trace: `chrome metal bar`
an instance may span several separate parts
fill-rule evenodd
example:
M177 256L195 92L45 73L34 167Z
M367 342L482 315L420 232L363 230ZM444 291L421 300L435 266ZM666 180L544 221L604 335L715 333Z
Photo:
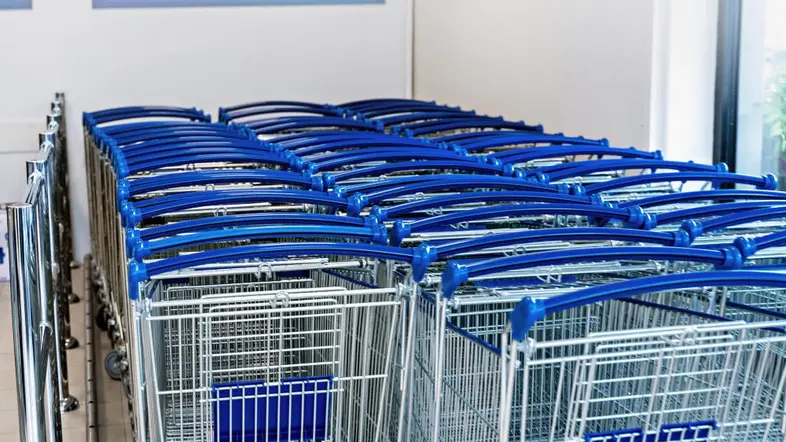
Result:
M34 205L29 203L14 203L8 205L9 246L11 274L12 320L16 369L20 440L25 442L52 441L59 442L62 438L60 412L56 404L56 389L53 378L51 346L53 347L52 318L49 314L52 298L47 296L45 287L39 279L41 261L45 258L39 255L41 249L40 242L36 245L36 215Z

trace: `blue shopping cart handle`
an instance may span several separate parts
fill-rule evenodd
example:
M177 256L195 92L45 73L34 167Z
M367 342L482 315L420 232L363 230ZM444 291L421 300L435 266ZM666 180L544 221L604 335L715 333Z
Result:
M404 114L399 114L388 116L380 116L373 119L373 121L380 121L385 127L423 121L432 121L444 119L477 118L480 117L473 111L470 112L457 110L450 111L438 110L421 111ZM362 117L373 118L366 113L359 115Z
M224 190L193 192L165 196L134 202L125 202L121 208L121 219L123 227L127 228L136 226L143 221L164 214L202 207L242 204L267 203L311 204L336 209L347 209L347 199L328 195L322 192L282 189L267 190L257 189L244 189L242 190Z
M377 162L410 161L423 160L450 160L477 163L476 159L472 157L463 156L454 152L436 149L384 148L370 148L357 151L350 151L332 155L326 154L325 157L332 157L330 158L309 158L310 166L308 170L312 173L327 171L337 170L347 166ZM340 155L342 154L353 154L351 155Z
M135 106L133 107L127 107L115 108L92 112L87 112L83 113L83 122L87 125L94 125L127 119L146 118L179 118L199 121L210 122L210 117L202 111L195 108L186 108L162 106Z
M122 151L133 148L132 150L142 150L156 148L163 148L168 145L179 142L181 143L192 142L216 142L239 141L249 140L248 135L233 131L221 131L223 132L211 131L184 130L163 133L159 132L146 132L138 136L130 137L122 139L112 139L115 143Z
M334 108L324 107L285 106L264 107L251 108L229 112L219 113L219 122L227 122L242 118L273 114L288 113L292 113L327 116L341 116L340 110Z
M195 151L206 149L221 149L230 148L239 152L244 150L249 151L266 151L261 144L255 140L231 138L208 140L193 140L181 139L169 140L160 144L155 144L151 147L147 146L142 143L121 148L119 151L128 163L138 160L142 161L175 155L179 156L179 152ZM278 153L273 153L277 156L282 156Z
M463 144L497 140L502 144L495 144L489 147L498 147L519 144L531 144L530 138L540 139L540 137L547 137L547 142L553 140L557 144L561 144L564 142L558 140L575 140L571 142L565 144L579 144L608 145L608 140L604 139L594 140L586 138L582 136L568 137L562 133L549 133L551 134L522 131L497 130L488 130L476 132L461 132L434 138L432 141L439 142ZM520 142L514 139L504 139L508 137L515 138L519 138Z
M132 137L138 134L164 134L171 131L186 130L216 131L221 130L227 131L233 130L224 125L222 129L215 128L216 125L211 123L188 121L147 121L145 122L133 122L101 127L93 126L86 126L85 128L91 136L95 138L108 137L116 139L121 143L125 137Z
M352 226L357 227L362 226L375 227L380 225L373 217L359 218L333 215L289 212L269 213L238 214L192 219L139 230L132 228L126 230L126 247L132 249L138 240L150 240L187 233L193 233L220 228L255 227L270 225L317 225L328 229L334 226Z
M703 201L722 201L726 200L781 201L786 200L786 192L759 190L737 189L727 189L722 190L708 190L685 192L677 192L624 202L619 204L620 208L632 205L637 205L641 207L653 207L690 202Z
M437 196L387 207L374 206L370 213L380 221L398 218L419 211L432 211L428 216L442 215L443 208L458 205L476 203L506 202L519 203L529 202L544 203L602 204L602 199L597 196L581 196L558 193L523 191L491 191L487 192L471 192L451 195Z
M750 202L741 202L713 204L708 204L685 209L655 214L658 220L658 224L662 226L668 223L677 222L690 221L698 218L702 218L732 214L740 212L786 204L784 201L754 201Z
M488 157L497 159L505 163L509 163L513 164L530 162L531 161L572 156L595 156L599 157L612 156L623 158L632 158L654 160L662 160L662 155L661 151L655 151L651 152L638 150L634 148L624 148L600 146L588 145L549 145L524 148L518 148L489 154Z
M382 164L377 166L363 167L333 174L328 172L322 175L326 188L340 182L365 177L379 177L387 174L411 171L427 171L438 170L443 172L450 171L459 171L465 173L471 173L510 176L521 176L521 172L510 166L500 166L475 162L447 159L442 160L408 161Z
M133 300L137 299L139 284L155 276L169 272L191 268L202 265L249 261L249 265L257 264L264 265L257 260L296 256L343 256L368 258L408 263L413 265L413 277L417 280L422 279L415 273L415 268L425 268L418 263L423 260L421 248L409 249L370 244L346 243L278 243L272 244L242 246L211 250L192 254L188 254L147 263L134 260L128 264L129 292L129 297Z
M517 341L523 341L536 322L544 319L549 315L574 308L601 302L652 293L667 292L692 288L715 287L755 286L777 288L786 288L786 274L772 272L741 270L685 273L645 277L606 284L544 299L534 298L527 296L520 301L510 314L512 333L512 338Z
M182 172L142 178L130 181L124 179L119 181L117 193L118 200L126 200L134 196L166 189L214 184L255 183L265 185L279 185L294 186L312 190L321 191L323 186L322 178L307 176L291 172L259 169L230 169L226 170L215 170Z
M415 175L411 176L386 178L382 177L374 181L368 181L356 184L336 185L328 192L331 194L344 197L349 195L353 195L357 193L366 193L374 191L378 191L384 189L393 188L425 182L433 180L433 175ZM320 176L328 174L327 173Z
M355 194L350 197L352 206L360 209L389 199L407 195L413 195L439 191L480 190L492 189L538 191L557 193L566 193L581 195L585 192L579 185L558 186L532 182L518 178L487 175L431 175L429 181L395 187L365 194Z
M497 205L459 211L449 214L425 218L410 222L399 220L395 221L391 234L391 242L395 245L400 245L402 241L413 233L426 231L434 228L453 225L462 223L506 217L536 216L551 215L568 215L583 216L602 223L611 219L617 219L622 221L633 228L649 230L655 227L655 217L645 213L640 208L632 207L623 209L595 204L558 204L545 203L541 204L517 204Z
M738 237L734 242L734 246L737 247L745 258L753 255L757 252L769 248L783 246L786 242L786 230L783 230L773 233L754 238Z
M219 112L231 113L231 112L253 108L277 106L284 106L308 108L314 108L318 109L323 108L334 108L336 107L329 104L322 104L302 101L282 100L272 100L270 101L250 102L237 105L221 107L219 108Z
M734 226L760 221L786 218L786 206L777 206L757 209L740 211L730 214L699 222L691 221L687 221L683 223L682 228L689 232L693 239L705 233L715 231Z
M140 110L131 110L124 112L119 111L110 113L94 113L86 115L84 119L87 126L94 126L117 121L147 118L171 118L186 119L196 121L210 122L210 116L202 112L195 109L191 110L159 109L144 109Z
M304 239L338 240L345 239L382 244L387 244L386 230L381 226L336 226L302 225L291 224L251 227L241 227L230 229L220 229L204 231L188 235L182 235L167 237L149 241L140 239L135 243L133 248L128 250L128 258L140 261L153 255L159 253L203 245L235 241L293 238Z
M549 143L551 146L539 146L553 148L567 147L578 148L582 146L608 147L608 141L604 139L600 140L587 139L582 137L569 137L559 134L548 134L533 132L502 132L498 135L484 135L490 132L476 132L477 136L472 138L453 136L438 138L433 141L458 144L470 152L478 152L501 147L510 146ZM501 157L515 155L518 150L527 148L505 149L490 155Z
M430 124L417 123L403 126L393 126L390 133L415 137L449 131L472 129L484 129L488 128L503 129L532 132L543 132L543 127L540 125L532 126L522 122L513 122L487 117L488 118L468 119L455 119L453 122L447 119L437 122L426 122Z
M445 112L468 113L476 112L472 110L463 110L459 107L432 103L400 103L392 105L378 106L373 105L360 108L346 109L353 111L356 118L377 118L383 116L388 116L396 114L409 114L421 112Z
M412 99L392 98L379 98L375 99L367 99L343 103L336 105L339 107L355 111L365 111L373 109L385 109L395 106L410 105L422 105L445 106L437 104L435 101L428 101Z
M768 174L760 177L733 173L709 172L677 172L675 173L662 173L641 175L624 177L611 180L604 182L587 185L586 188L587 193L592 194L614 190L632 186L651 184L661 182L710 182L716 188L724 183L752 185L759 189L772 190L777 189L777 179L773 174Z
M360 137L354 137L347 139L347 137L341 137L336 140L329 140L318 144L312 143L311 145L303 147L294 147L294 143L281 145L282 148L292 151L299 156L308 156L346 150L353 152L362 152L369 148L377 148L381 147L394 148L414 148L422 150L432 150L443 149L443 146L416 139L411 139L389 135L385 135L372 132L367 133L372 136Z
M215 136L247 138L246 134L238 132L237 128L221 125L197 122L185 122L175 125L158 126L140 125L122 125L99 128L98 131L103 136L111 138L121 145L182 136Z
M131 164L126 164L122 159L117 162L116 167L116 174L121 178L125 178L131 175L146 171L151 171L163 168L193 164L218 162L253 163L268 164L286 167L290 167L290 161L277 155L262 151L254 152L237 152L230 149L220 150L214 149L206 152L190 150L187 152L182 152L182 156L168 156L151 160L135 162Z
M717 250L681 247L670 247L625 246L605 249L592 248L584 249L572 249L542 252L488 260L464 266L454 262L449 262L442 276L442 295L450 299L460 285L472 278L509 271L546 266L555 266L572 263L614 261L683 261L710 264L719 269L735 269L742 266L743 259L738 249L732 246Z
M446 259L457 255L500 247L555 241L619 241L639 243L658 244L667 246L682 247L690 246L691 241L687 232L680 230L672 232L660 232L621 228L587 227L589 228L554 228L540 229L502 234L488 235L476 238L432 246L438 259Z
M436 113L438 119L444 116L465 115L476 115L475 110L463 110L458 107L453 107L441 105L419 104L413 105L410 104L406 105L394 106L382 109L376 109L366 110L355 114L355 118L378 119L382 121L387 125L396 124L395 121L399 121L403 122L410 121L409 117L414 116L419 119L425 118L429 118ZM389 120L399 116L406 117L402 120Z
M383 128L379 125L374 125L368 122L337 117L287 117L289 118L271 119L247 122L245 125L258 134L273 134L277 132L327 127L336 128L352 129L381 132Z
M630 170L650 170L653 174L657 170L667 170L705 172L728 172L728 166L724 163L719 163L715 165L707 165L690 162L684 162L641 159L620 159L618 160L593 160L570 162L539 168L538 171L548 176L552 181L557 181L589 175L600 172Z

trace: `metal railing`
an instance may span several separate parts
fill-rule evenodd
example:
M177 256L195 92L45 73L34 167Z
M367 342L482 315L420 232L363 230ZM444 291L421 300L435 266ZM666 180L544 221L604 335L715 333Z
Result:
M80 402L70 394L66 350L79 345L70 333L69 297L71 293L70 263L72 259L70 221L67 200L67 178L64 174L65 148L64 103L62 94L58 94L57 100L52 106L53 112L47 116L47 130L39 135L40 149L38 158L26 162L28 180L23 201L7 205L12 303L12 323L16 364L20 441L62 441L61 412L76 410Z

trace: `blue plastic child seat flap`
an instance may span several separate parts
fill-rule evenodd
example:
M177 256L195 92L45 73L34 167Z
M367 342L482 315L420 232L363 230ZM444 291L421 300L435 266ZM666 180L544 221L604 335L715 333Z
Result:
M319 441L328 439L329 413L333 383L333 376L314 376L283 379L278 385L266 385L263 380L242 382L218 383L212 385L214 432L214 442L236 442L251 440L270 442L274 441L307 440Z

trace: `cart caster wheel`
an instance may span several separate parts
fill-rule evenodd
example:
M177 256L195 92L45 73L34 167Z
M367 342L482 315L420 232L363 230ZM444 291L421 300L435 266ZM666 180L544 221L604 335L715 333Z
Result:
M113 352L108 353L104 361L104 367L107 373L111 379L118 381L122 380L122 372L119 355L116 351L111 351Z
M68 300L70 304L80 303L80 297L77 295L73 293L72 293L68 295Z
M97 327L102 331L108 331L108 317L106 311L104 307L99 307L95 315L95 322Z

